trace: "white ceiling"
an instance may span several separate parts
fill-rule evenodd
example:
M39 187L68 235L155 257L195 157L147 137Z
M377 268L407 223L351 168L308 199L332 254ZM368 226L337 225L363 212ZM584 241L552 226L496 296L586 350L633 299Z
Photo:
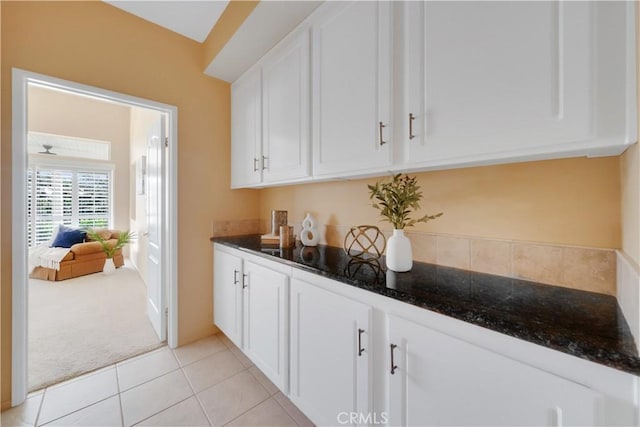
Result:
M204 41L228 4L228 0L187 0L175 1L153 0L103 0L116 7L201 43Z

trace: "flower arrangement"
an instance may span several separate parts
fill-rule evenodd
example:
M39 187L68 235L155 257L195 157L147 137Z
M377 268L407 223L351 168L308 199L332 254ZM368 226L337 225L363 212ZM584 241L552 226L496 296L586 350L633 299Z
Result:
M375 182L375 185L368 185L370 200L375 200L372 204L373 207L380 210L380 215L384 218L381 220L390 222L396 230L402 230L406 227L414 226L417 222L426 222L437 218L443 215L443 212L433 215L426 215L415 219L411 218L412 213L420 209L420 201L422 197L422 193L415 177L410 177L401 173L393 175L390 181Z
M120 233L117 238L115 244L111 244L109 240L105 240L105 239L100 232L92 229L87 230L87 234L91 239L100 243L103 250L109 259L113 258L117 250L120 249L130 242L135 239L135 233L128 230Z

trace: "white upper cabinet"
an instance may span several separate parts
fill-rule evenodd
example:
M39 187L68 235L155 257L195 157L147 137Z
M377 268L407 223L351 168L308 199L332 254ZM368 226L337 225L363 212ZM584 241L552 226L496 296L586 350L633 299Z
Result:
M617 155L637 140L635 5L632 1L339 1L326 2L232 86L232 187L258 187L307 181L383 175L393 171L414 171L567 157Z
M258 187L267 184L292 182L310 177L310 104L309 31L303 29L290 34L255 66L232 85L232 187Z
M269 55L262 68L263 78L263 166L263 181L268 183L310 176L309 150L310 136L310 85L309 62L309 31L299 31L291 36L286 42L279 45Z
M635 135L628 135L625 123L626 97L630 96L624 89L628 82L625 64L627 52L625 15L628 7L624 2L560 2L556 1L514 2L407 2L402 5L404 64L401 80L404 90L401 137L404 147L401 167L432 166L478 162L489 164L511 159L517 160L582 155L619 154Z
M231 186L235 188L255 185L260 183L262 179L262 157L261 146L262 142L261 119L261 78L260 69L254 69L232 84L231 90L231 111L232 117L231 136L232 140L231 149Z
M312 94L313 116L313 176L345 176L383 170L391 164L390 150L392 130L391 123L391 92L392 82L391 67L392 23L391 2L328 2L319 8L312 25L313 65L313 89Z

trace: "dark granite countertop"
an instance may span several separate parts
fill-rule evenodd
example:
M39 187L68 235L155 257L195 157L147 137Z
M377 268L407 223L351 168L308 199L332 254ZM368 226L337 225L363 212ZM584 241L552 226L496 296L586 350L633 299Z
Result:
M610 296L435 265L415 262L411 271L406 273L387 272L383 259L379 263L365 264L353 261L342 249L323 245L313 248L304 248L299 244L294 248L281 250L275 246L261 246L260 235L212 238L214 242L238 249L330 278L334 280L521 339L636 375L640 375L640 359L628 326L614 297Z

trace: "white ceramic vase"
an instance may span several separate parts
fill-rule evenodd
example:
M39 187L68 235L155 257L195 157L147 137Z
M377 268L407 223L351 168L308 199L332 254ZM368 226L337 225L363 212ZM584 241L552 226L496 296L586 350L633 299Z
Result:
M107 258L104 265L103 270L103 274L107 274L108 275L113 274L116 270L116 268L112 258Z
M386 264L388 269L398 272L406 272L411 270L413 264L411 242L405 235L403 230L393 229L393 235L387 240L386 259Z

